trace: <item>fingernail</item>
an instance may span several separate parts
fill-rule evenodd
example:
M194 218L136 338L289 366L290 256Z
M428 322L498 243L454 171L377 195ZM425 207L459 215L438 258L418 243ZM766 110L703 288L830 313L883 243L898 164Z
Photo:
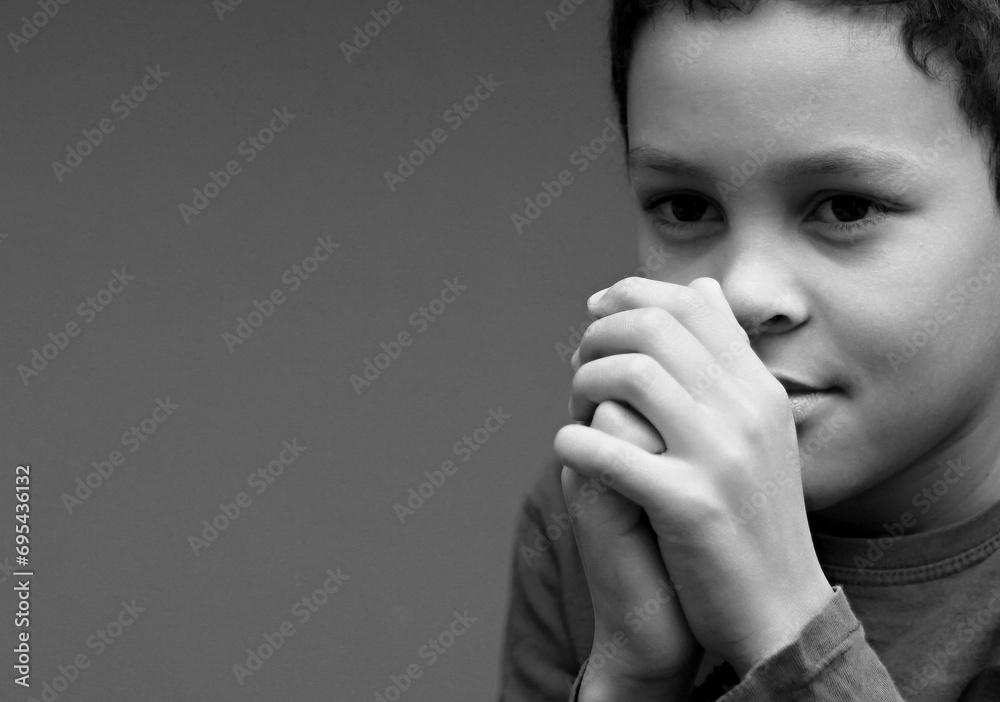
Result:
M588 299L587 304L588 307L595 305L608 289L608 287L595 293Z

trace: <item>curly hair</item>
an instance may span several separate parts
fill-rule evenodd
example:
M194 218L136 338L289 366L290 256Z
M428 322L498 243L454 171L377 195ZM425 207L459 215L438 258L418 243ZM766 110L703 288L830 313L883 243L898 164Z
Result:
M956 100L971 132L980 136L988 156L985 160L990 170L996 204L1000 208L1000 63L1000 0L809 0L811 4L826 9L845 7L882 13L879 19L899 26L899 38L911 63L927 77L940 78L929 65L929 59L935 51L955 70L958 81ZM657 11L671 4L673 0L612 0L609 34L611 57L611 80L619 121L627 150L629 141L627 111L628 79L636 38ZM760 0L681 0L688 14L694 12L695 3L708 10L714 19L726 19L733 11L749 15L757 6Z

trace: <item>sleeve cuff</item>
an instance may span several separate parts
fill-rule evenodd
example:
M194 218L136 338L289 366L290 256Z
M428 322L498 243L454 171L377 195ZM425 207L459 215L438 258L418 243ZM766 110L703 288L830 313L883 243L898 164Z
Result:
M760 702L797 698L796 694L807 690L817 699L902 701L887 670L867 643L861 623L855 616L841 587L833 586L834 595L823 610L807 623L798 639L751 669L736 686L718 698L717 702Z
M692 693L691 699L714 699L718 702L772 702L776 700L798 699L803 691L811 693L814 699L833 699L851 701L903 702L887 670L866 641L862 625L851 609L840 585L832 587L834 595L823 610L807 623L798 639L754 667L734 686L719 683L736 681L734 672L728 681L720 673L715 681L707 680ZM589 659L583 662L572 687L568 702L578 702L580 689Z

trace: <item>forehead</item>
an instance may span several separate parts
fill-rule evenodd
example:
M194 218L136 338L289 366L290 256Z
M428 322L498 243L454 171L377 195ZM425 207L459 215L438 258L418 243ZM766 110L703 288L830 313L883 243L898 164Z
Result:
M638 35L629 75L628 114L630 145L652 145L677 151L686 144L697 145L700 157L731 158L771 137L784 149L813 150L817 147L876 147L915 157L933 145L943 130L968 132L957 105L951 76L945 72L943 81L923 75L908 59L895 26L876 18L836 10L822 13L801 3L784 0L765 0L749 15L737 14L725 21L711 18L703 8L688 18L679 3L658 12Z

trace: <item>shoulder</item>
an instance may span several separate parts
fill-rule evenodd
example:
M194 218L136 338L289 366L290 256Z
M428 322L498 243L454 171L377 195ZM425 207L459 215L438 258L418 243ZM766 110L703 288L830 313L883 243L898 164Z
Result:
M562 491L561 476L563 467L557 457L553 456L541 466L541 469L536 472L531 483L522 500L522 507L530 517L543 519L553 511L565 511L566 506Z
M517 521L515 551L521 568L532 570L541 565L541 570L548 571L548 578L559 579L567 575L574 576L582 573L582 565L573 532L573 523L563 496L561 476L563 467L557 456L551 456L533 476L521 500Z
M548 636L556 636L555 631L575 657L575 665L580 664L588 654L594 634L593 607L573 529L573 521L563 496L561 476L563 467L558 457L553 455L536 472L522 500L513 550L515 590L523 594L523 603L531 602L530 607L539 617L546 611Z

